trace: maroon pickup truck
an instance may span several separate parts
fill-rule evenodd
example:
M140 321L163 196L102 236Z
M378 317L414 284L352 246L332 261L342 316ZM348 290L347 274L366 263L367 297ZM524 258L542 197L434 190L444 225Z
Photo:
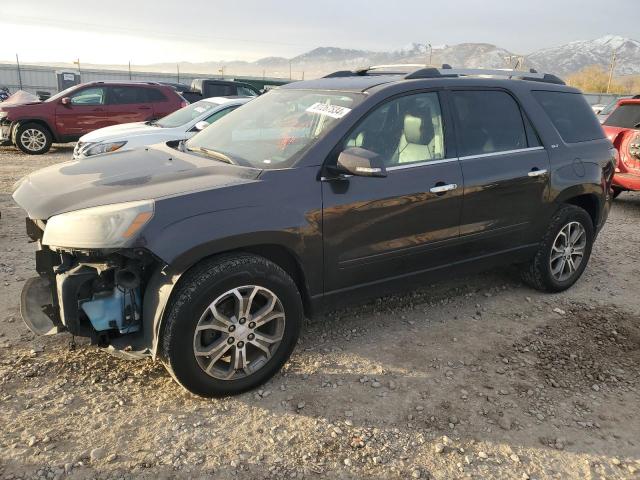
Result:
M153 82L140 83L134 82L92 82L75 86L61 92L45 101L26 104L0 106L0 145L15 145L26 154L42 154L47 152L53 143L62 143L74 141L90 131L107 126L124 123L153 120L164 116L189 104L173 88Z

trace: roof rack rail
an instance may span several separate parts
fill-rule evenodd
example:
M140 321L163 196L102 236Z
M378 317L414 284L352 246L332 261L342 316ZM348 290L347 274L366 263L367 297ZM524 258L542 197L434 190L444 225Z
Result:
M540 73L533 69L527 71L523 71L508 69L484 69L480 68L470 69L460 69L446 68L440 69L428 68L424 68L410 73L403 78L408 79L458 77L468 76L505 77L511 79L520 79L524 80L558 84L565 85L564 81L555 75L544 73Z
M379 65L364 67L353 70L336 71L323 77L324 78L359 76L374 75L405 75L411 71L417 69L423 69L429 67L427 64L388 64L386 65ZM441 68L451 68L449 65L443 64ZM432 68L436 69L436 67L432 67Z
M392 65L380 65L357 69L353 71L346 70L334 72L323 78L345 77L375 75L404 75L403 79L450 78L468 76L495 77L505 77L511 79L517 79L565 85L565 82L554 74L540 73L533 69L529 69L529 71L523 71L508 69L485 69L481 68L467 69L454 69L448 64L443 64L440 68L433 66L418 64L396 64ZM384 71L391 69L405 69L407 68L418 68L415 70L407 73L406 71Z

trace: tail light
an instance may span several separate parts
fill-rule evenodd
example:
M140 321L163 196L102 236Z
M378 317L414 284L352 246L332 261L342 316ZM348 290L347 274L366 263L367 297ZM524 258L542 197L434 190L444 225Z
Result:
M189 102L183 99L180 104L180 108L183 108L189 105Z

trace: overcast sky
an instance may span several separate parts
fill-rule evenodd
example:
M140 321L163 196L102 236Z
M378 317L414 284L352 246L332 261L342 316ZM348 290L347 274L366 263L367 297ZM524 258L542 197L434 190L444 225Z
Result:
M182 61L253 60L267 56L294 56L318 46L379 50L393 50L413 42L429 42L434 45L473 42L493 43L523 55L537 49L609 34L640 38L637 15L625 15L624 11L637 13L639 0L540 0L530 1L508 0L326 0L308 3L303 0L257 1L171 0L0 0L1 60L14 60L17 52L23 61L70 61L77 57L88 63L125 63L130 60L135 64Z

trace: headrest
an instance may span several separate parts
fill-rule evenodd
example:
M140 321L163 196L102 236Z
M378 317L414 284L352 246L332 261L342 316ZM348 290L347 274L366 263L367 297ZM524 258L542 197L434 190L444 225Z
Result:
M418 117L410 114L406 114L404 120L404 135L407 143L425 145L430 143L434 136L433 124L429 116L425 114L425 117Z

